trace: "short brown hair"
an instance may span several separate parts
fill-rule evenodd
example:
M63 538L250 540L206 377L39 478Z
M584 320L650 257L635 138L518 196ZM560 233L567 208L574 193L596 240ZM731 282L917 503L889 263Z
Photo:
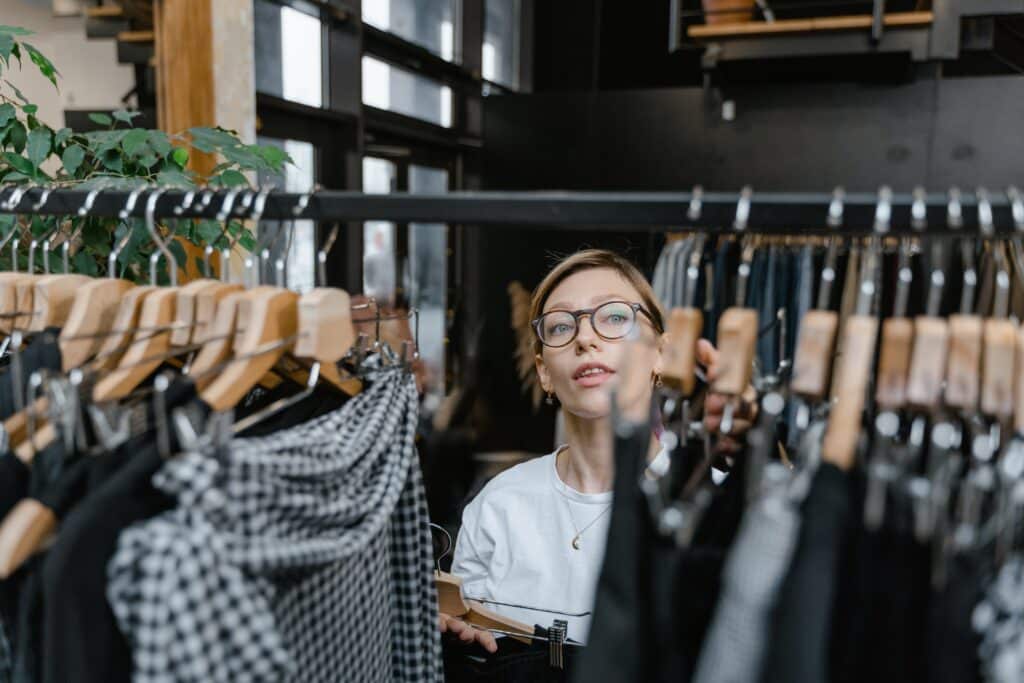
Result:
M637 267L627 259L609 250L595 249L579 251L564 258L549 272L533 292L530 308L530 321L535 320L542 314L544 306L552 291L562 282L570 276L581 271L604 268L616 271L638 291L641 297L641 302L650 314L658 332L664 332L664 314L651 285ZM540 354L543 346L534 333L534 352Z

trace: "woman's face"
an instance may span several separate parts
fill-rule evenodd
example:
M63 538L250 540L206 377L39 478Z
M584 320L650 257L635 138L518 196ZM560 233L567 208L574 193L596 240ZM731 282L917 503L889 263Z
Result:
M648 316L637 312L635 330L625 338L608 341L595 334L589 315L580 319L577 337L568 345L557 348L544 346L536 359L536 366L543 390L556 394L564 410L579 417L593 420L610 415L610 397L613 389L619 395L620 405L641 405L646 413L651 394L652 375L661 371L661 338ZM590 309L608 301L643 302L640 294L633 285L614 269L596 268L573 273L552 290L542 311Z

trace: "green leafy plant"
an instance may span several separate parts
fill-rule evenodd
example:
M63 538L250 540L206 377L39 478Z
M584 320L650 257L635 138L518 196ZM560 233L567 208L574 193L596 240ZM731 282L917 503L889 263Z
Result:
M90 120L103 130L77 132L65 127L55 131L37 118L38 110L8 78L15 64L20 72L26 59L57 88L60 74L50 60L24 39L33 34L25 28L0 25L0 184L34 184L85 189L133 189L143 185L176 188L250 186L246 173L280 175L291 158L277 147L243 144L235 133L221 128L194 128L177 135L133 126L138 112L91 113ZM75 238L72 271L93 275L105 272L107 259L115 242L132 233L118 260L120 276L136 281L148 277L148 260L155 246L141 219L120 220L94 217L18 216L0 213L0 235L15 229L33 237L58 234ZM239 221L230 221L227 227L212 220L181 219L159 226L164 236L175 235L195 245L212 244L218 248L235 241L248 251L255 245L252 233ZM201 176L187 167L193 149L223 159L208 176ZM180 266L185 266L186 255L180 239L170 243ZM0 269L11 269L11 254L0 254ZM27 268L27 254L18 254L19 268ZM35 267L39 270L43 255L37 253Z

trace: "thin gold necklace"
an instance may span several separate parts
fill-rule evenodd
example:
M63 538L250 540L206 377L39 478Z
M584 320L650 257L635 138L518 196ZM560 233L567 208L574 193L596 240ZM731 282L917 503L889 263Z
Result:
M576 523L571 508L568 498L566 504L570 515L570 519L577 534L571 539L571 547L575 550L579 550L581 546L581 538L584 533L608 512L612 508L612 503L609 503L606 508L581 530Z
M607 513L612 508L612 503L607 504L604 510L593 519L581 530L576 523L571 507L570 500L564 499L569 513L571 522L577 534L570 540L571 547L575 550L579 550L581 546L581 539L584 533ZM569 449L567 447L564 451L567 458ZM557 471L557 455L556 457L556 473Z

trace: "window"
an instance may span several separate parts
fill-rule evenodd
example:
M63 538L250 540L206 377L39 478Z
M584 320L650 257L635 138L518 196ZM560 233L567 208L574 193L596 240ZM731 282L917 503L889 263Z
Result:
M452 92L449 87L410 72L369 56L362 57L363 99L364 104L421 119L445 127L452 127Z
M455 57L455 0L362 0L362 17L364 22L382 30L390 32L408 41L419 45L449 61L453 61Z
M363 275L363 293L381 302L393 303L397 281L395 265L395 239L396 227L393 222L383 221L365 221L364 226ZM396 188L397 169L395 164L384 159L365 157L363 161L363 190L368 193L390 193Z
M268 0L256 0L255 7L256 82L258 91L310 106L321 107L324 101L322 64L323 60L322 27L316 6L310 6L308 12L277 4Z
M482 61L482 72L484 79L515 89L519 84L520 0L485 0L485 16Z
M447 270L448 226L444 224L411 223L409 227L409 257L405 279L410 304L419 310L419 352L427 368L426 388L428 393L443 395L445 390L445 365L447 330ZM409 193L440 194L448 192L449 179L447 170L415 165L409 165Z
M285 281L288 287L299 292L304 292L316 286L316 226L313 220L285 221L262 221L259 227L258 239L271 247L271 272L264 274L265 279L272 281L273 265L278 258L285 255ZM257 141L262 145L273 145L282 149L291 156L295 165L286 165L283 175L260 174L259 185L273 184L279 190L298 193L309 192L315 185L315 147L310 143L261 137Z

